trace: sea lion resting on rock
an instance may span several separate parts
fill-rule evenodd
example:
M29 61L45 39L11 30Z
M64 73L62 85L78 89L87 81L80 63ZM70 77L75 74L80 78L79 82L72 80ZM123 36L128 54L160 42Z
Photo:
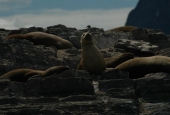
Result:
M107 30L106 32L112 31L116 31L116 32L120 31L125 32L130 32L134 29L137 29L139 27L131 26L120 26L122 27L118 27L111 29Z
M130 59L134 58L133 54L131 53L122 53L124 54L120 54L120 55L107 58L104 58L105 62L106 68L114 68L120 64Z
M29 32L31 33L23 34L13 34L6 37L5 39L9 39L13 38L24 39L28 40L32 42L36 45L41 45L50 46L54 46L58 49L64 49L71 48L73 47L72 43L67 40L64 39L58 36L52 34L48 34L43 32Z
M138 78L143 77L147 74L152 73L163 72L170 73L170 57L164 56L154 56L150 57L144 57L131 59L122 63L116 67L114 68L119 70L122 71L128 71L129 73L129 77L133 79L134 79Z
M1 76L0 75L0 79L10 79L12 81L26 82L27 80L28 79L24 77L26 73L31 72L29 71L33 71L33 69L28 69L24 68L22 69L17 69L10 71L6 73Z
M49 76L53 74L59 74L66 70L70 69L69 68L68 66L55 66L51 67L45 70L46 71L38 70L31 71L26 74L25 75L26 78L28 78L35 75L40 75L38 76L44 77Z
M45 71L41 70L26 69L26 68L21 69L17 69L10 71L6 73L1 76L0 75L0 79L10 79L12 81L27 82L28 78L32 77L34 75L38 75L42 77L51 76L49 75L55 74L59 74L66 70L70 69L69 68L68 66L56 66L49 68L46 70Z
M77 68L77 70L85 70L89 72L91 74L99 75L100 74L106 69L104 59L101 53L94 43L92 37L90 33L87 32L85 33L81 36L81 40L82 54L82 58Z

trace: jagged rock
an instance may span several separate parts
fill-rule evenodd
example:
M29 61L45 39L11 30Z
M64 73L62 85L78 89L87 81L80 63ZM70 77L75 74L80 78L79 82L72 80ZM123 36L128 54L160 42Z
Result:
M66 32L68 31L66 26L61 24L57 24L59 25L50 26L46 28L50 31L52 30L53 31L55 29L61 29L61 31Z
M107 80L99 81L99 86L98 86L100 91L105 91L105 94L109 96L113 96L115 98L134 98L134 99L136 98L135 93L134 83L133 80L127 79L117 79L113 80Z
M93 101L97 99L97 97L93 95L74 95L70 96L60 99L60 102L64 102L77 101Z
M23 82L19 82L11 81L9 83L10 92L10 96L14 96L18 97L23 95L24 93L25 95L26 90L25 92L26 86L27 85Z
M37 78L33 77L30 77L32 78L28 79L28 82L27 80L25 91L26 89L25 94L26 92L25 96L40 96L38 95L42 94L42 81L40 77L35 77Z
M61 63L62 64L66 65L64 64L66 64L72 69L76 69L78 64L79 64L80 61L82 57L80 52L78 52L80 51L75 48L71 48L71 49L62 50L58 50L57 53L57 55L58 59L62 60Z
M92 84L87 79L83 77L66 78L60 78L53 76L55 77L48 77L42 80L42 86L43 94L46 95L51 95L64 94L68 95L73 94L94 94L94 88ZM49 85L50 84L52 85Z
M161 50L165 48L169 47L170 43L170 40L168 38L168 36L167 36L160 31L148 32L147 29L141 28L137 29L136 29L132 31L132 38L135 40L143 40L144 42L148 42L152 45L156 45L159 47L156 49Z
M164 115L168 115L170 111L170 106L169 102L161 103L150 103L142 102L140 105L140 111L143 113L140 115L158 115L156 114Z
M41 27L34 27L36 26L27 28L27 32L29 33L30 32L36 32L36 31L40 32L44 32L44 29Z
M72 43L75 48L81 49L80 38L77 36L74 35L69 37L69 41Z
M161 50L155 53L155 55L159 55L166 56L170 57L170 48L166 48L166 49Z
M116 48L120 48L125 49L125 50L133 53L133 54L139 56L137 55L143 56L141 55L148 56L152 56L154 55L157 50L158 52L158 46L150 44L149 42L140 41L134 40L120 39L115 43L114 47Z
M125 79L129 78L129 73L124 71L125 72L120 71L116 69L110 68L106 68L106 70L101 74L101 78L106 80L111 79Z
M138 79L135 81L136 87L136 92L138 97L143 99L144 100L148 102L161 102L166 101L164 102L170 101L169 97L170 95L170 83L169 85L170 79L170 75L166 73L151 73L153 74L149 74L142 78Z
M14 69L21 68L27 68L38 69L42 70L46 69L55 65L60 65L61 63L57 56L57 49L54 47L35 46L30 42L28 40L10 39L12 40L7 40L0 43L0 59L1 61L0 68L3 68L1 72L0 70L0 75L4 74L5 73Z
M143 28L161 29L162 29L163 32L167 34L170 34L169 30L170 22L168 20L170 19L169 15L170 15L169 5L170 7L170 1L166 0L161 0L163 1L157 0L149 0L151 1L145 0L139 0L139 1L135 9L132 10L129 14L125 25L128 26L135 26Z
M10 96L10 90L9 85L10 81L5 79L4 80L0 80L0 96Z

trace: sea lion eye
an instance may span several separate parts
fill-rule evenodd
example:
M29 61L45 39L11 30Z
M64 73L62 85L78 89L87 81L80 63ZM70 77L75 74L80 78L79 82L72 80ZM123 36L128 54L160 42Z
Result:
M85 34L84 34L81 36L85 36Z

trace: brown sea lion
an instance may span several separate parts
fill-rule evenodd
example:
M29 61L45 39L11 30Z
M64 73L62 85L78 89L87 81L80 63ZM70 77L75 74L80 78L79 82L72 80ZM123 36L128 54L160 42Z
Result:
M170 57L164 56L153 56L149 57L144 57L131 59L126 61L122 63L116 67L114 68L117 69L121 71L128 71L129 73L129 77L133 79L134 79L138 78L143 77L147 74L151 73L162 72L170 73Z
M120 26L122 27L117 27L112 29L106 30L109 31L116 31L117 33L117 31L130 32L134 29L137 29L139 27L131 26Z
M44 77L49 76L53 74L59 74L66 70L70 69L69 68L68 66L54 66L49 68L44 71L40 70L35 70L31 71L26 74L25 75L26 78L28 78L35 75L40 75L38 76Z
M0 79L10 79L12 81L26 82L28 78L24 77L26 73L31 72L29 71L33 71L33 69L28 69L25 68L21 69L17 69L10 71L6 73L1 76L0 75Z
M46 71L40 70L27 69L25 68L21 69L17 69L10 71L6 73L1 76L0 75L0 79L10 79L11 81L26 82L27 82L28 79L34 75L38 75L42 77L51 76L49 75L55 74L59 74L66 70L70 69L69 68L68 66L53 66L55 67L51 67L45 70Z
M81 42L82 54L82 58L77 68L77 70L85 70L89 72L91 74L99 75L100 74L106 69L104 60L103 56L99 50L96 46L93 41L92 35L89 33L88 32L84 33L81 37Z
M28 40L32 42L36 45L41 45L50 46L54 46L58 49L64 49L71 48L73 47L72 43L67 40L64 39L60 37L55 35L42 32L29 32L31 33L23 34L13 34L6 37L5 39L9 39L13 38L24 39Z
M130 59L134 58L133 54L131 53L122 53L124 54L120 54L120 55L107 58L104 58L105 62L106 68L114 68L120 64Z

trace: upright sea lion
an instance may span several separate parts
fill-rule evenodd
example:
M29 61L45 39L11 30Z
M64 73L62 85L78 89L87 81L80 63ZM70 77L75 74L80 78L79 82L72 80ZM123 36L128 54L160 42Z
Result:
M77 70L85 70L89 72L90 74L94 74L98 75L102 73L102 71L104 71L106 69L104 59L101 53L94 43L93 40L92 35L88 32L84 33L81 37L81 42L82 54L82 58L77 68Z
M38 75L42 77L51 76L49 75L55 74L59 74L66 70L70 69L69 68L68 66L55 66L51 67L45 70L46 71L39 70L35 70L31 71L26 74L25 75L26 78L28 78L34 75Z
M26 82L28 78L24 77L26 73L31 72L29 71L33 71L33 69L29 69L23 68L25 69L17 69L10 71L6 73L1 76L0 75L0 79L10 79L12 81Z
M64 49L71 48L73 47L72 43L67 40L64 39L60 37L55 35L42 32L29 32L31 33L23 34L13 34L6 37L5 39L9 39L13 38L24 39L28 40L32 42L36 45L41 45L50 46L54 46L58 49Z
M133 79L134 79L138 78L143 77L147 74L151 73L162 72L170 73L170 57L164 56L154 56L150 57L144 57L131 59L122 63L116 67L114 68L119 70L122 71L128 71L129 73L129 77Z
M106 68L114 68L120 64L130 59L134 58L133 54L131 53L122 53L124 54L120 54L120 55L107 58L104 58L105 62Z

